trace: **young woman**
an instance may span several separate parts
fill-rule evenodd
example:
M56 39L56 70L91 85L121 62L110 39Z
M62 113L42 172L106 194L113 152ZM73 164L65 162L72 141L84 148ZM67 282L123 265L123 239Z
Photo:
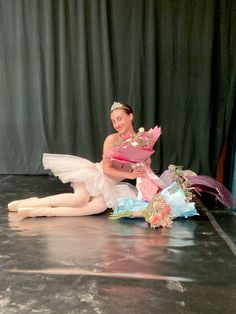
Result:
M70 182L75 193L65 193L57 195L40 198L32 198L14 201L8 204L9 211L17 211L20 216L26 217L49 216L82 216L95 214L103 212L108 208L115 208L118 197L136 197L137 191L135 187L127 183L120 182L125 179L133 179L144 176L146 171L143 167L137 167L134 169L129 165L111 159L110 150L122 140L134 134L133 123L134 118L132 109L128 105L115 102L111 107L110 116L113 126L116 132L108 135L103 144L103 157L101 162L97 163L93 163L86 159L77 156L58 154L43 154L43 161L44 168L49 170L64 183Z

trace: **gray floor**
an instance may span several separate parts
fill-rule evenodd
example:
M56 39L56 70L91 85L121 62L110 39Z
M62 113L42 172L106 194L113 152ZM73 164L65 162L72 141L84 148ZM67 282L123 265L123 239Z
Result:
M0 264L1 268L0 279L0 313L58 313L74 313L103 314L127 313L132 314L147 313L236 313L236 227L236 215L208 199L207 208L199 204L200 216L189 219L176 219L172 228L151 229L142 219L124 220L116 223L108 219L109 212L99 215L87 217L33 218L22 219L14 213L8 213L7 203L12 200L36 195L44 196L70 190L69 185L64 185L55 178L46 176L0 176L0 201L1 218L0 222L1 238Z

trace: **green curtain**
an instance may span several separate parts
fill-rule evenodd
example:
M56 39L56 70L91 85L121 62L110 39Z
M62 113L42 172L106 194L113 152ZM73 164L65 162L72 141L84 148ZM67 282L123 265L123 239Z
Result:
M215 175L217 164L222 147L227 138L235 101L236 73L236 1L231 0L58 0L0 0L0 174L39 174L44 173L41 163L42 152L76 154L96 162L101 159L103 140L112 129L109 114L109 109L114 100L127 103L133 107L135 114L135 126L149 128L159 124L164 132L156 146L156 153L153 157L153 167L157 173L163 172L170 163L181 165L203 174Z

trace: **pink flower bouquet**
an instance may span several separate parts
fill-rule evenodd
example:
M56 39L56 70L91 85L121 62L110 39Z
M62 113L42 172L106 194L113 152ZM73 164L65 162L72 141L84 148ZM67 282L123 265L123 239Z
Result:
M151 228L164 227L170 227L172 223L173 218L171 214L171 208L164 198L161 194L158 194L153 197L152 202L148 205L143 214L146 221L150 223Z
M151 156L154 152L153 147L160 136L162 132L160 127L156 127L152 128L148 131L146 131L142 128L139 129L139 132L128 138L122 141L110 151L112 159L116 160L121 162L134 164L136 163L140 163L144 161Z
M145 131L144 128L140 128L138 132L131 137L124 139L119 143L110 151L110 155L113 160L119 161L123 163L127 163L135 165L140 164L146 168L146 176L141 178L137 179L138 198L146 201L150 201L153 195L160 191L164 186L161 181L154 173L151 169L145 162L154 152L153 147L160 136L162 132L160 127L156 126L148 131Z

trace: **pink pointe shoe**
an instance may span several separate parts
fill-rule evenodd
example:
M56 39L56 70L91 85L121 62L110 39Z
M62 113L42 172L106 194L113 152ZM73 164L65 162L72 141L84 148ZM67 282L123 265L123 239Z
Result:
M17 200L13 201L8 204L8 210L12 212L17 212L20 206L20 203L24 201L29 200L38 199L38 197L30 197L32 198Z
M12 212L18 211L17 210L17 206L20 202L22 200L15 200L17 201L13 201L8 204L8 210Z

